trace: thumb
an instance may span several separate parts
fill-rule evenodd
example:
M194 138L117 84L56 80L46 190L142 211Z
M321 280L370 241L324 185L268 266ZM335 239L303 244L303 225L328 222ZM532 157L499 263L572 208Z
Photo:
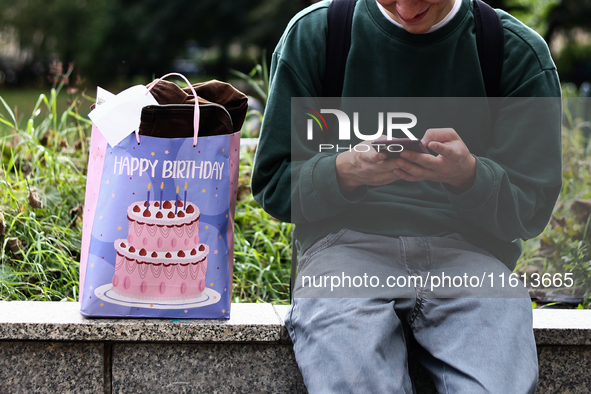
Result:
M381 152L373 151L375 152L369 152L369 154L365 155L365 159L370 162L375 163L385 160L387 157L387 155L385 153Z
M376 147L371 145L371 141L365 141L358 145L368 145L372 148L364 153L364 159L369 162L375 163L386 159L387 158L387 154L383 151L379 151Z
M436 141L429 141L427 145L428 148L436 153L440 154L443 148L443 144L440 143Z

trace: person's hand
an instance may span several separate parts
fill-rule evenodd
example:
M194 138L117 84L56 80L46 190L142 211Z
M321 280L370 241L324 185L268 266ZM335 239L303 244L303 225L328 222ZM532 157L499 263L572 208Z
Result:
M436 128L427 130L422 140L424 145L439 155L437 156L405 150L401 154L401 158L394 160L398 168L393 170L394 174L401 179L413 182L427 180L449 184L459 193L466 191L473 186L476 176L476 160L470 152L455 130L451 128Z
M386 185L400 179L394 171L398 166L395 160L385 160L387 156L384 152L378 153L371 145L371 141L364 141L357 145L353 150L340 153L336 159L336 170L338 182L340 189L343 194L347 194L359 186L363 185L376 186Z

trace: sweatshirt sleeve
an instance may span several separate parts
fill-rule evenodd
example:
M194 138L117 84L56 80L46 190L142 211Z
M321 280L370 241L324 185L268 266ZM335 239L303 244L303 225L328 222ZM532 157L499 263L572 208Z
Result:
M326 34L326 2L322 2L306 10L306 14L297 15L288 26L273 55L270 73L270 90L254 165L251 184L255 200L268 212L279 220L293 222L312 222L334 216L340 213L348 206L362 200L367 188L360 188L352 195L343 196L338 186L335 166L336 154L320 153L302 138L300 133L292 133L291 114L292 98L306 97L312 99L322 96L320 89L325 57L325 42L316 38ZM285 45L290 47L289 54L284 53Z
M336 154L318 153L302 139L298 139L299 133L292 133L290 119L291 97L315 97L317 93L302 83L288 63L282 61L280 53L276 52L273 57L271 72L271 88L263 123L252 176L252 188L255 199L268 212L278 219L295 223L304 221L311 222L337 215L350 205L362 200L368 188L358 188L353 195L344 196L340 191L337 181L335 162Z
M503 68L503 80L504 96L500 101L499 112L493 129L492 140L485 155L477 157L476 181L471 189L457 196L445 185L450 201L463 218L483 228L491 235L501 240L529 239L540 234L548 223L561 189L562 178L561 137L561 90L556 70L546 46L542 39L534 33L520 31L521 27L505 19L505 62Z

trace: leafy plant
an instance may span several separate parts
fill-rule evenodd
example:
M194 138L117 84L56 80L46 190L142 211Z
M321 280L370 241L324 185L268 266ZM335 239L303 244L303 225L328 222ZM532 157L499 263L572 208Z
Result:
M591 306L591 233L590 229L591 217L591 158L588 154L589 146L588 135L583 131L588 122L584 119L582 107L584 103L581 99L570 97L564 101L565 112L562 137L563 151L563 187L550 223L540 236L525 243L524 253L518 264L518 271L556 274L564 275L570 273L575 285L571 288L563 287L556 289L547 289L582 297L586 307Z
M71 67L64 73L61 67L56 66L53 86L49 95L40 95L29 118L21 125L16 114L0 96L4 111L0 115L0 121L9 131L0 140L1 159L0 164L0 268L0 299L74 300L77 296L81 227L80 223L84 193L87 140L90 122L79 115L77 109L81 102L77 99L62 113L58 114L56 103L59 92L68 83ZM47 115L39 118L42 108Z
M241 131L242 137L250 138L254 138L258 137L263 117L263 112L267 101L269 89L269 83L268 68L266 58L266 51L263 51L261 63L254 66L250 72L246 74L236 70L232 70L233 74L247 83L261 101L261 108L251 108L247 113L243 129Z
M241 163L239 185L239 193L235 221L235 227L234 302L260 302L289 303L289 285L291 262L291 238L292 224L279 222L263 210L253 199L249 184L252 168L253 152L252 148L244 148Z
M547 32L548 24L547 20L549 12L560 3L560 0L507 0L506 3L508 8L512 9L511 13L522 22L536 30L539 34L543 35Z
M251 86L262 101L264 106L266 105L269 89L269 74L266 57L266 51L263 51L261 58L261 63L254 66L248 74L246 74L236 70L232 70L233 74L245 81Z

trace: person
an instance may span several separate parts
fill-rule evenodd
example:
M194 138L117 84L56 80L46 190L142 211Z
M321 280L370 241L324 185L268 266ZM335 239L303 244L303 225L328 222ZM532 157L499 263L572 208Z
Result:
M488 103L474 33L474 6L472 0L358 0L355 7L340 110L353 120L349 125L355 132L346 143L325 120L340 113L321 100L325 61L328 0L313 4L292 18L273 54L270 75L270 89L252 175L252 193L261 206L279 220L296 223L294 235L300 252L294 297L285 321L306 387L310 393L412 393L414 384L408 372L408 346L415 346L419 361L432 377L439 393L534 393L537 381L537 358L532 326L531 302L522 283L512 294L502 293L521 253L520 240L537 236L547 224L561 188L560 83L547 46L538 34L505 12L497 10L503 24L504 48L499 107L495 110ZM430 154L402 150L399 158L388 158L385 152L371 148L371 141L392 135L368 137L355 128L355 110L364 100L386 117L384 108L410 106L407 112L396 112L381 123L391 126L401 114L413 115L420 122L411 131L430 150ZM438 112L431 120L421 123L431 110ZM485 292L473 286L477 281L489 289ZM452 283L458 277L463 285L454 287ZM435 277L441 286L434 290Z

